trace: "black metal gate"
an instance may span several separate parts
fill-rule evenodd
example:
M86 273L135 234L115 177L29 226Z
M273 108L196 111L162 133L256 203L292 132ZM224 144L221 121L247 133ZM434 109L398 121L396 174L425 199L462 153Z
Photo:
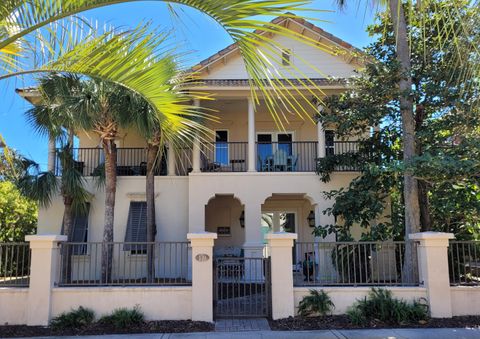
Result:
M214 260L214 312L216 318L229 317L270 317L271 311L271 283L270 258L219 257Z

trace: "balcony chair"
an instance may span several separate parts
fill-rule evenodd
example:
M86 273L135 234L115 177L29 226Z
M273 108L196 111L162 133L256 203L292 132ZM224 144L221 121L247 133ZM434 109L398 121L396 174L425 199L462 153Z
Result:
M273 156L273 166L275 171L286 171L287 169L288 160L288 156L286 152L282 150L277 150Z
M292 172L296 171L296 168L298 159L298 155L291 155L293 156L289 156L287 162L287 171L292 171Z
M258 163L260 166L260 171L264 172L268 171L272 171L272 162L273 162L271 157L267 157L264 162L259 154L258 157Z

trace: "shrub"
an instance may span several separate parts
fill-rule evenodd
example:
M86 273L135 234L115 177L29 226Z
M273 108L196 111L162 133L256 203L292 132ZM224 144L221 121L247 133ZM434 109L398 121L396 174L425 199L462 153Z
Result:
M109 315L104 316L98 321L101 323L111 325L116 328L120 328L124 329L129 327L136 326L143 324L144 320L144 315L141 311L138 305L133 308L134 309L120 308L115 310Z
M301 316L320 315L322 316L329 312L331 312L335 307L334 303L331 300L327 293L322 290L314 290L310 290L310 295L303 297L299 304L298 312Z
M71 328L78 329L90 325L94 321L95 317L94 311L90 309L81 306L77 309L73 310L69 312L63 313L56 317L52 319L50 324L52 328L57 329L64 329Z
M350 318L351 322L356 325L364 325L369 321L373 319L377 319L383 322L396 325L408 322L416 322L427 319L428 315L428 306L419 300L417 300L411 303L392 297L391 291L384 289L377 289L373 288L365 298L356 302L347 312L347 314Z

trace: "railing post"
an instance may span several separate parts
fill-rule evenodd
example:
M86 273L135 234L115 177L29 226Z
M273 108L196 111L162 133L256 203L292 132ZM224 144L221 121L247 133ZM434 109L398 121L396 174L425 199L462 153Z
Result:
M192 315L191 319L194 321L200 321L213 322L213 250L214 240L217 239L217 233L201 232L199 233L188 233L187 238L191 243L192 252L191 256L192 264Z
M31 256L30 283L28 297L27 326L40 325L44 326L49 324L51 313L51 295L55 280L57 276L57 272L59 260L59 242L67 241L67 237L62 235L30 235L25 237L26 242L30 242Z
M295 315L293 282L292 261L292 253L293 241L297 238L297 234L293 233L277 232L266 235L270 248L271 264L272 308L272 316L273 320L290 317Z
M423 232L408 235L410 239L419 242L418 251L418 261L420 281L426 287L427 291L428 300L431 317L436 318L452 318L452 311L450 287L448 261L448 252L449 240L454 238L453 233L431 232Z

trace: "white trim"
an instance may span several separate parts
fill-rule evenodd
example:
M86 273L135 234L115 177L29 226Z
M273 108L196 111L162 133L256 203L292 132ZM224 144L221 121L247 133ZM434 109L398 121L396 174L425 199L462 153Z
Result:
M295 131L256 131L256 135L255 142L258 143L258 135L261 134L268 134L272 135L272 139L271 142L274 143L278 143L278 135L281 134L291 134L292 136L292 141L290 142L295 142Z

